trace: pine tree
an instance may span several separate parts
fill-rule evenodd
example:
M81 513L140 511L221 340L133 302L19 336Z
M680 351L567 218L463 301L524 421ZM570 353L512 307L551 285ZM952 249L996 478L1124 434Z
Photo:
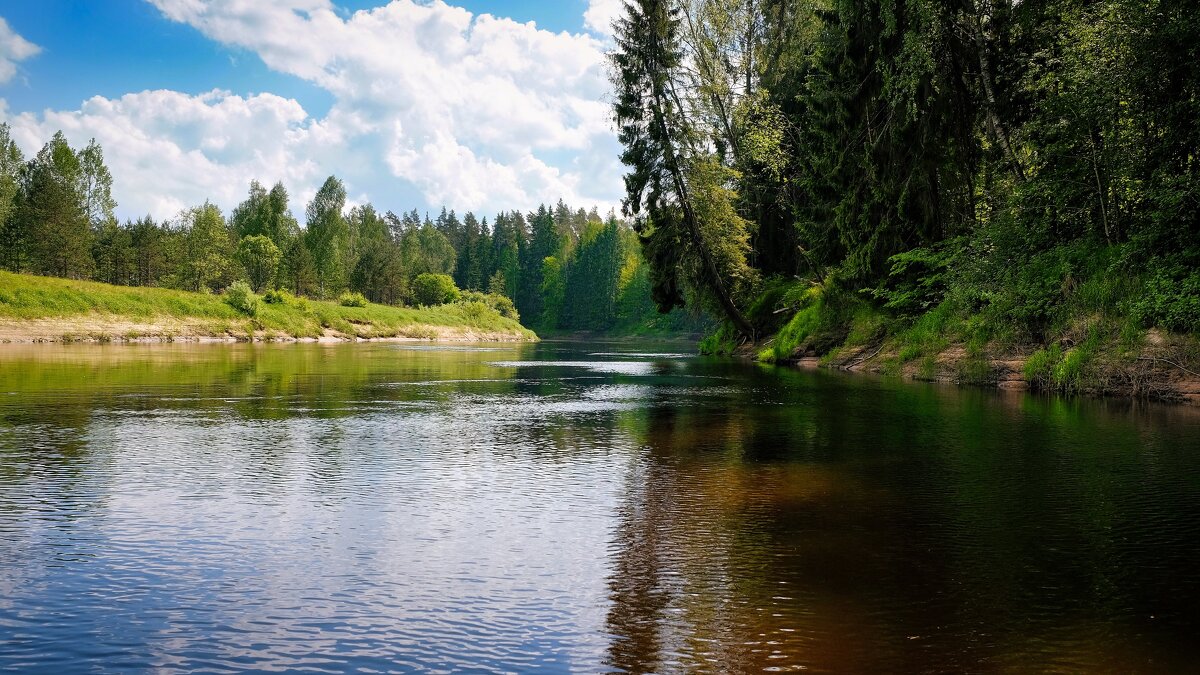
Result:
M84 198L80 191L82 171L79 156L68 144L62 132L58 132L30 163L26 169L19 216L22 222L19 227L28 233L29 269L42 274L72 278L85 278L90 276L93 266L91 253L92 233Z
M0 266L13 271L24 271L28 262L28 250L29 242L28 233L24 228L24 223L18 216L18 209L24 161L22 152L11 138L9 124L0 122Z

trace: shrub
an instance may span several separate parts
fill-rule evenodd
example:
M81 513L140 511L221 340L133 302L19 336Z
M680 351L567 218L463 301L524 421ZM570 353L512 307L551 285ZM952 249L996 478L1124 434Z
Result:
M259 297L255 295L249 284L244 281L236 281L226 289L223 296L223 300L232 307L237 310L252 317L257 315L259 307Z
M268 304L286 306L296 308L302 312L307 313L311 311L311 307L307 298L297 296L284 289L271 289L266 292L263 297L263 301Z
M1143 294L1132 305L1133 314L1146 326L1158 326L1174 331L1200 333L1200 273L1193 271L1189 273L1181 269L1159 270L1147 281Z
M964 244L961 239L953 239L929 248L917 248L894 255L888 259L889 269L888 275L875 289L865 289L865 293L882 302L884 308L904 317L917 316L941 303L947 291L949 276L948 270Z
M461 293L450 276L445 274L423 273L416 277L412 283L412 293L416 305L433 306L455 302L461 297Z
M288 291L280 289L270 289L263 295L263 301L268 304L288 305L293 303L295 299Z
M469 290L467 291L462 291L459 301L461 303L477 302L482 303L494 310L502 316L511 319L515 321L519 321L519 315L511 299L501 294L491 293L484 293Z
M490 315L495 317L498 313L487 304L483 302L473 300L465 302L461 301L455 304L459 307L462 314L468 321L474 324L478 324Z
M346 307L357 307L361 308L368 306L368 301L366 297L360 293L356 292L347 292L340 295L338 301L339 305Z

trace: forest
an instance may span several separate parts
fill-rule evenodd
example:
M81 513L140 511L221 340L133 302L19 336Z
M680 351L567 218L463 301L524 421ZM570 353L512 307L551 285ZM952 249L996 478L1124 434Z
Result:
M630 0L615 26L616 46L610 57L616 120L627 166L625 210L644 243L655 303L662 309L700 303L724 321L704 347L719 352L757 341L764 361L811 354L834 358L845 347L877 346L899 363L930 357L952 343L972 351L1037 348L1029 377L1065 389L1084 363L1107 349L1115 357L1134 355L1149 332L1200 333L1200 9L1192 0L816 0Z
M329 177L305 207L303 224L290 212L288 190L280 183L269 189L253 180L245 200L226 215L211 202L196 206L169 220L156 221L149 216L121 223L114 216L113 178L104 161L103 149L94 141L78 151L59 132L33 157L26 160L4 125L0 125L0 267L9 271L134 286L174 288L198 292L220 292L243 280L256 293L284 290L298 296L395 305L428 306L457 301L483 302L543 333L596 331L663 334L702 329L705 319L698 314L680 311L660 316L651 300L649 269L640 254L636 233L612 213L605 219L595 210L573 209L564 204L498 213L493 222L443 208L434 219L413 210L402 214L380 213L370 204L347 208L346 186L336 177Z

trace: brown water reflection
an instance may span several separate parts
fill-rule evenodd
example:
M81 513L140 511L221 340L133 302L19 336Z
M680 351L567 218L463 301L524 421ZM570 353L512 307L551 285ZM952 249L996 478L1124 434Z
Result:
M1195 411L1124 402L1048 399L776 372L764 378L789 394L768 398L766 407L652 405L636 422L646 453L629 477L611 554L608 667L627 672L1020 672L1051 670L1102 672L1187 672L1193 663L1200 583L1190 557L1200 550L1199 424Z

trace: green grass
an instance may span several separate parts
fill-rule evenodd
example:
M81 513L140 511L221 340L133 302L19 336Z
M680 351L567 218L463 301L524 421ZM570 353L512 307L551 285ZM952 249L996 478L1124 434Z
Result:
M31 320L93 317L110 321L143 324L164 324L183 323L213 335L245 336L252 331L273 336L320 337L328 328L351 337L403 337L432 338L442 334L464 333L486 333L518 339L537 339L532 332L488 307L455 304L424 308L411 308L372 304L362 307L347 307L334 302L301 299L284 303L260 303L253 318L231 307L221 296L167 289L114 286L100 283L0 272L0 319Z

